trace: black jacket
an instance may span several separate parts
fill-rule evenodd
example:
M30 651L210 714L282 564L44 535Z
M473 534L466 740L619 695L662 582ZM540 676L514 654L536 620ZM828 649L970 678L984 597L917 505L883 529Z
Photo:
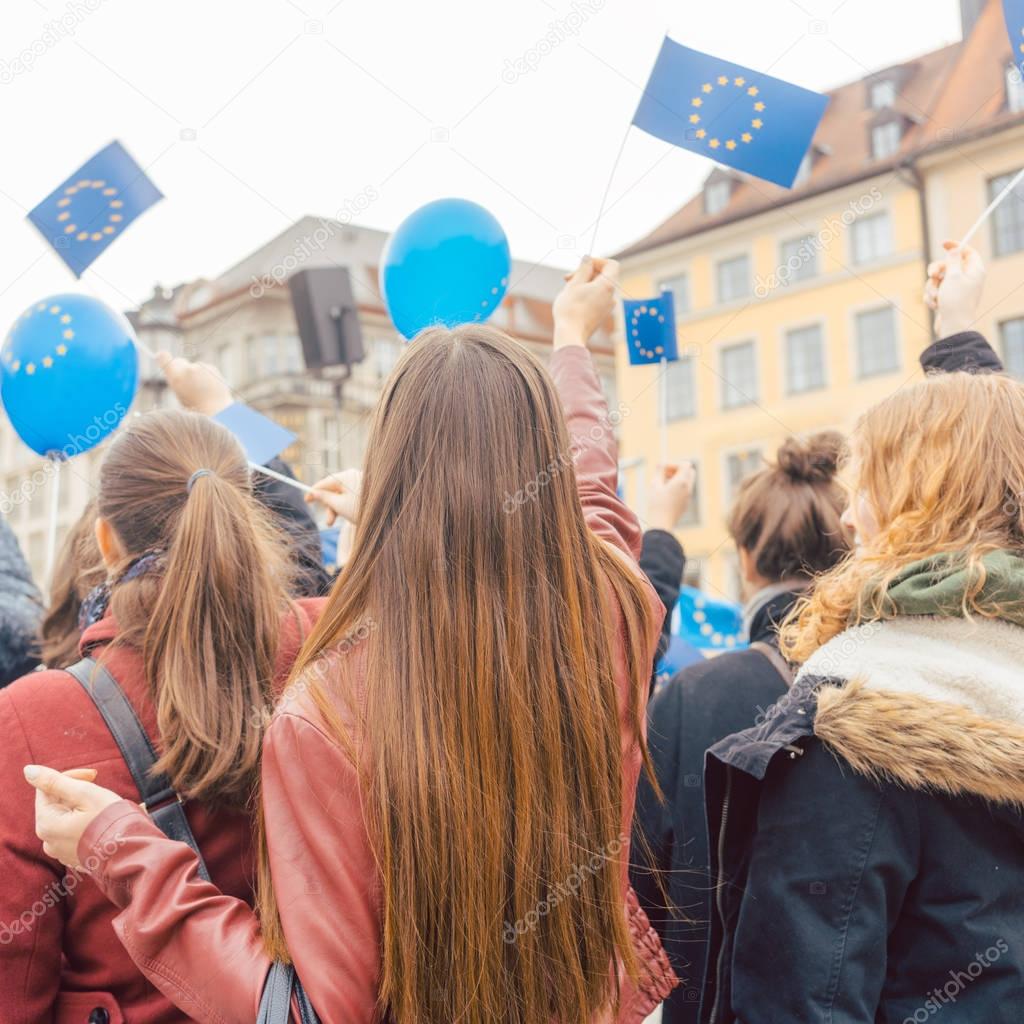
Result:
M30 570L15 536L5 521L0 518L0 687L5 685L33 669L39 662L37 644L38 629L44 612L40 594L32 579Z
M706 772L712 872L716 901L701 1012L701 1022L749 1024L867 1024L938 1020L945 1024L1018 1024L1024 1016L1024 691L1019 668L1024 659L1024 629L998 622L920 616L854 626L818 650L768 720L711 748Z
M692 1024L697 1021L711 906L703 786L705 751L724 737L746 728L768 714L787 689L787 683L769 660L755 649L722 654L679 672L650 705L648 724L648 742L658 781L667 800L661 804L646 776L641 777L637 798L636 829L631 880L641 902L665 946L681 984L668 999L663 1012L663 1024ZM797 591L778 594L756 613L750 628L751 640L777 644L776 629L797 599Z
M678 601L685 567L685 556L681 544L671 533L658 529L651 529L643 533L641 554L639 561L640 568L647 576L665 607L665 613L655 659L655 665L662 659L669 644L672 614Z

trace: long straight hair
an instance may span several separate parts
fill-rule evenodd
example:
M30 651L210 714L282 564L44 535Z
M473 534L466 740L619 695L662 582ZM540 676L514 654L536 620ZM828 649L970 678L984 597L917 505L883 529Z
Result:
M386 386L368 442L359 522L350 560L296 666L360 772L366 822L382 885L382 964L379 1005L399 1024L538 1024L542 1021L585 1024L618 1000L618 966L637 971L625 914L622 849L625 758L646 757L640 722L650 669L652 615L637 572L587 529L570 457L572 445L552 380L536 358L498 329L471 326L426 331L406 350ZM265 862L260 898L265 940L273 956L287 956ZM365 688L355 686L350 657L336 656L355 635L365 647ZM618 668L629 674L631 695L622 708L614 676Z
M159 411L132 420L114 442L102 463L97 513L111 525L129 560L149 551L163 552L162 570L114 585L110 605L119 626L118 645L133 645L142 651L145 675L155 703L162 753L154 770L166 772L178 791L193 798L240 807L248 803L257 782L262 735L273 704L273 685L282 614L288 606L288 562L282 539L253 496L246 456L231 433L205 416L183 411ZM191 475L199 469L209 470L188 489Z

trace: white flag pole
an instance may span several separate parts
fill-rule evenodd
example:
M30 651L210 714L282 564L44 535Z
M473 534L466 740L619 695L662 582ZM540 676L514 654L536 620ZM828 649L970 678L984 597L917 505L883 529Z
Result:
M967 245L977 232L995 211L1024 179L1024 169L1022 169L1008 184L983 212L963 238L960 244L961 248Z
M660 363L661 379L660 442L660 463L663 468L668 465L667 414L668 397L667 358L663 356Z
M250 461L249 465L251 469L272 478L289 485L301 491L308 493L312 493L314 488L299 481L259 464Z
M52 583L52 578L55 567L59 506L60 470L61 456L52 454L49 459L53 474L50 496L49 517L47 533L45 572L45 589L48 594Z

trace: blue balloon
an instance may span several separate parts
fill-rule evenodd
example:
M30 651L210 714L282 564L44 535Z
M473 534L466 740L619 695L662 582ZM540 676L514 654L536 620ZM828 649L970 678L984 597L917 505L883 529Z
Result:
M32 304L15 322L0 350L0 392L7 415L20 438L39 455L69 458L92 448L119 425L133 401L138 385L138 358L132 329L125 318L94 298L78 294L60 294Z
M511 268L510 246L499 222L484 208L465 199L447 198L428 203L406 218L391 236L381 259L380 287L395 328L408 340L425 328L438 325L453 327L466 323L486 321L502 301L507 289Z

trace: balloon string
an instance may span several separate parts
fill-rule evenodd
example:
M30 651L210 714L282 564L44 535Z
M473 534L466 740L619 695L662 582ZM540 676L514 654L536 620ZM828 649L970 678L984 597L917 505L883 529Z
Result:
M614 161L604 192L595 222L593 234L588 255L596 255L596 244L600 225L617 169L622 158L632 124L631 122L627 127L622 139L619 149Z
M46 554L45 584L48 594L52 583L52 577L55 566L59 505L60 473L61 458L57 456L50 456L49 461L52 468L53 476L50 501Z

